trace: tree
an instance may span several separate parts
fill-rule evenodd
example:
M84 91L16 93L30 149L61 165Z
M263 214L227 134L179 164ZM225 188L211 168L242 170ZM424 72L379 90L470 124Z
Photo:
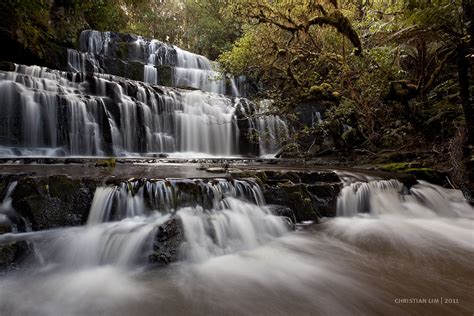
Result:
M362 52L362 45L357 33L352 26L348 18L338 9L336 1L317 1L313 0L301 1L286 0L282 1L263 1L237 0L231 2L227 9L229 15L246 23L244 36L236 42L232 50L221 57L221 61L227 69L233 72L250 73L256 79L263 82L267 89L282 90L298 89L302 94L317 82L317 75L312 63L318 63L318 54L324 53L324 46L328 44L321 37L325 36L335 38L337 34L341 34L351 42L355 48L353 53L359 56ZM322 34L316 26L333 28L333 32ZM336 44L344 42L339 39Z

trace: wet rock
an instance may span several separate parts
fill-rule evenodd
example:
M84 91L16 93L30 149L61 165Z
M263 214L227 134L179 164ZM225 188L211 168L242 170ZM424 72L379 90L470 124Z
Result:
M293 224L296 224L297 221L296 220L295 212L290 207L282 205L277 205L271 204L267 206L272 212L275 215L285 217L289 219Z
M206 171L212 173L225 173L226 171L226 169L222 167L210 167L212 168L207 168Z
M287 206L293 210L297 222L312 220L317 222L320 216L312 197L305 184L294 184L290 182L273 185L264 185L263 190L264 196L267 203Z
M450 186L446 179L449 174L449 171L441 171L430 168L425 166L421 163L415 161L411 162L397 162L393 163L381 164L377 165L378 169L391 173L393 178L397 179L403 183L408 187L410 187L417 182L417 179L426 181L443 186Z
M325 217L332 217L336 216L337 206L337 199L342 187L342 183L315 183L307 186L307 190L312 194L315 204L320 214Z
M158 65L157 67L156 65L158 76L158 84L165 86L173 86L173 68L167 65Z
M318 182L340 182L340 180L336 173L329 171L284 171L276 170L278 171L268 170L264 172L266 177L268 181L273 182L283 182L290 181L294 183L301 183L312 184Z
M7 270L14 261L16 250L17 252L17 244L15 243L11 243L13 244L0 245L0 271L2 271ZM12 230L11 229L8 225L4 224L0 224L0 235L5 234L3 233L8 233Z
M0 61L0 70L7 71L14 71L15 69L15 64L13 62L7 61Z
M82 224L86 221L92 201L95 189L101 182L97 179L82 179L72 178L65 176L59 175L39 178L29 177L19 179L17 186L12 195L14 209L22 216L28 219L32 224L33 230L41 230L69 226L78 226Z
M312 184L318 182L340 182L340 180L336 173L332 172L324 171L312 171L314 172L310 172L300 173L299 175L302 183Z
M19 265L27 256L31 250L27 242L23 241L13 242L5 244L0 244L0 274L8 271L17 269ZM13 230L10 225L4 223L0 223L0 235L5 233L9 233Z
M178 260L179 253L179 249L181 244L184 240L184 233L181 221L177 216L173 218L157 228L157 229L153 246L153 253L149 257L149 262L153 264L164 265L174 262Z

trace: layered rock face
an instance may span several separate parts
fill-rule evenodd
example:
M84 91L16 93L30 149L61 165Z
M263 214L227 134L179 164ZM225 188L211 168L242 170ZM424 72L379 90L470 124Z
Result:
M80 42L81 51L68 49L68 72L36 66L15 65L11 67L3 66L4 71L0 72L0 102L2 126L0 130L0 149L2 156L132 156L156 153L188 153L221 156L254 155L275 153L288 132L285 122L277 117L260 114L264 106L239 97L239 91L234 81L218 71L218 67L206 58L154 40L147 40L138 36L86 30L81 33ZM180 87L188 90L155 85L157 84ZM257 138L250 139L256 130Z

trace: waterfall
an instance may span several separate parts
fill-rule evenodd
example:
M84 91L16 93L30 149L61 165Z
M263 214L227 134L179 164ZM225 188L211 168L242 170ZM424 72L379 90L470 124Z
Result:
M81 33L79 43L80 51L67 49L69 73L37 66L16 65L16 70L12 72L0 71L0 155L6 156L140 156L161 153L176 153L189 155L236 156L241 154L239 145L248 143L247 134L240 131L239 120L246 119L250 123L241 125L259 133L259 146L252 154L268 155L275 154L288 133L286 123L277 115L264 115L270 101L263 101L257 104L241 98L230 98L225 96L227 86L226 81L230 79L230 94L238 96L240 78L235 79L220 72L217 65L206 58L154 40L148 40L138 36L127 36L115 33L86 30ZM105 73L112 69L120 69L124 64L137 62L143 65L143 83ZM199 89L194 91L155 86L161 79L157 67L161 65L171 66L174 85ZM243 111L242 101L246 104ZM246 113L242 119L240 113Z
M473 246L472 242L473 208L462 199L461 192L442 188L423 181L407 189L398 181L367 177L343 178L345 183L339 199L340 216L324 220L308 229L289 233L284 220L271 214L266 206L261 189L253 180L201 179L131 180L97 188L86 225L38 232L9 233L0 235L0 245L25 241L34 246L34 253L30 253L28 269L7 274L0 279L0 308L9 315L94 314L186 314L191 308L204 314L315 314L350 314L356 311L362 314L396 314L402 311L413 312L416 304L396 305L393 301L407 298L432 300L430 304L420 303L417 310L448 314L453 311L466 315L470 310ZM159 253L166 257L171 248L179 261L166 267L151 269L149 263ZM15 186L12 182L1 205L3 211ZM450 300L443 304L436 300L441 296ZM179 226L178 238L174 229Z
M108 46L111 39L111 32L101 32L93 30L85 30L81 32L79 39L79 45L81 50L89 52L93 54L108 54Z
M163 213L168 213L183 207L199 205L205 209L219 210L230 206L224 200L228 197L238 198L259 206L265 205L262 191L256 183L250 180L238 180L216 179L210 181L199 179L171 179L167 180L152 180L123 182L118 185L98 188L94 196L88 220L90 225L108 221L117 220L138 216L147 216L157 210Z
M175 46L171 46L154 39L149 40L142 37L132 35L136 40L129 45L120 38L112 38L110 32L100 32L92 30L86 30L81 32L79 44L81 52L71 50L68 51L69 67L69 71L80 71L85 72L87 63L91 64L94 72L102 71L95 57L96 55L117 57L113 54L112 49L123 49L124 45L128 48L125 57L122 53L119 57L126 60L144 63L144 82L154 84L158 83L158 73L155 66L160 65L171 66L173 69L173 86L178 87L193 88L208 92L220 94L229 94L233 96L237 96L241 95L237 84L233 77L228 77L219 70L219 65L203 56L183 50ZM115 41L119 41L123 46L115 47ZM229 83L229 90L227 87L227 80Z
M248 119L250 128L248 129L251 131L255 131L258 139L259 151L262 156L274 156L278 151L284 141L288 138L289 130L285 121L280 117L276 115L267 115L272 105L272 101L265 99L258 102L256 106L252 106L246 99L238 98L236 102L239 109Z
M13 181L7 186L5 194L3 199L0 204L0 226L5 226L9 227L12 233L17 233L23 231L31 231L31 223L25 218L16 212L12 204L13 200L12 195L17 185L17 181Z
M198 261L208 257L253 248L285 233L288 229L285 220L273 215L265 205L261 188L252 180L237 180L215 179L210 181L198 179L192 180L177 179L173 180L147 180L123 182L117 185L97 188L94 196L86 226L20 234L5 234L0 236L0 243L25 240L34 241L35 255L41 259L43 265L54 264L68 269L110 264L120 267L127 267L146 264L152 252L158 227L167 223L175 213L182 223L186 241L180 251L180 257L185 260ZM10 195L15 183L8 189L6 197L0 206L2 217L11 202Z
M337 202L337 215L345 217L356 216L366 213L372 216L420 217L472 217L472 209L465 200L461 192L457 190L447 189L422 181L408 189L403 184L396 180L385 180L371 179L367 182L353 181L348 181L342 189Z
M177 54L177 62L174 74L174 85L178 87L189 87L220 94L225 94L226 90L225 75L215 69L219 66L216 64L211 65L211 62L206 57L185 51L175 47Z
M131 84L122 79L96 73L92 82L80 76L76 77L71 81L68 73L50 70L35 66L28 67L19 65L16 72L0 72L0 106L2 110L1 117L5 123L0 129L0 143L4 148L5 155L58 155L97 156L160 152L191 151L219 155L238 155L237 143L238 131L232 102L227 98L195 92L177 91L169 89L158 91L152 89L148 86L137 83L138 95L130 96L125 88ZM113 151L107 152L109 144Z
M205 213L201 207L190 207L181 209L178 214L183 224L184 232L186 240L183 244L181 249L183 258L187 260L196 262L203 261L212 257L254 248L268 242L274 238L282 235L288 231L288 227L282 219L271 214L268 208L263 206L259 207L233 198L226 198L227 208L220 210L211 210Z
M78 156L141 155L146 153L175 152L203 153L212 155L227 156L238 155L240 131L237 122L236 108L241 105L221 95L196 91L177 90L163 87L159 90L154 89L148 85L105 74L96 73L91 77L48 69L43 67L18 65L15 72L0 72L0 107L3 111L0 116L5 123L0 129L0 145L5 156L24 156L33 155L62 156L67 155ZM262 134L260 141L260 150L262 154L274 153L287 131L286 125L279 117L259 115L258 117L249 117L252 126Z
M181 152L209 152L227 156L236 152L236 143L238 136L238 129L234 113L234 109L230 100L216 95L204 94L198 91L186 93L183 104L183 111L177 113L177 126L179 130L181 141L179 147Z

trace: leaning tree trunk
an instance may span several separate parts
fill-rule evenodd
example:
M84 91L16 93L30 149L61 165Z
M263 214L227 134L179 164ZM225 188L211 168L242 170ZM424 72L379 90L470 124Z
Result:
M467 136L463 151L463 157L462 172L464 180L462 181L461 188L465 196L471 204L474 204L474 162L472 158L474 143L474 111L473 101L470 94L470 87L469 72L471 68L468 45L463 42L458 47L458 78L463 112L464 112Z
M468 133L467 142L468 145L474 145L474 115L473 108L474 110L473 101L470 95L470 90L469 71L471 66L468 58L469 52L467 45L463 43L458 48L458 76L460 91L460 95L464 114L466 123L466 128Z

